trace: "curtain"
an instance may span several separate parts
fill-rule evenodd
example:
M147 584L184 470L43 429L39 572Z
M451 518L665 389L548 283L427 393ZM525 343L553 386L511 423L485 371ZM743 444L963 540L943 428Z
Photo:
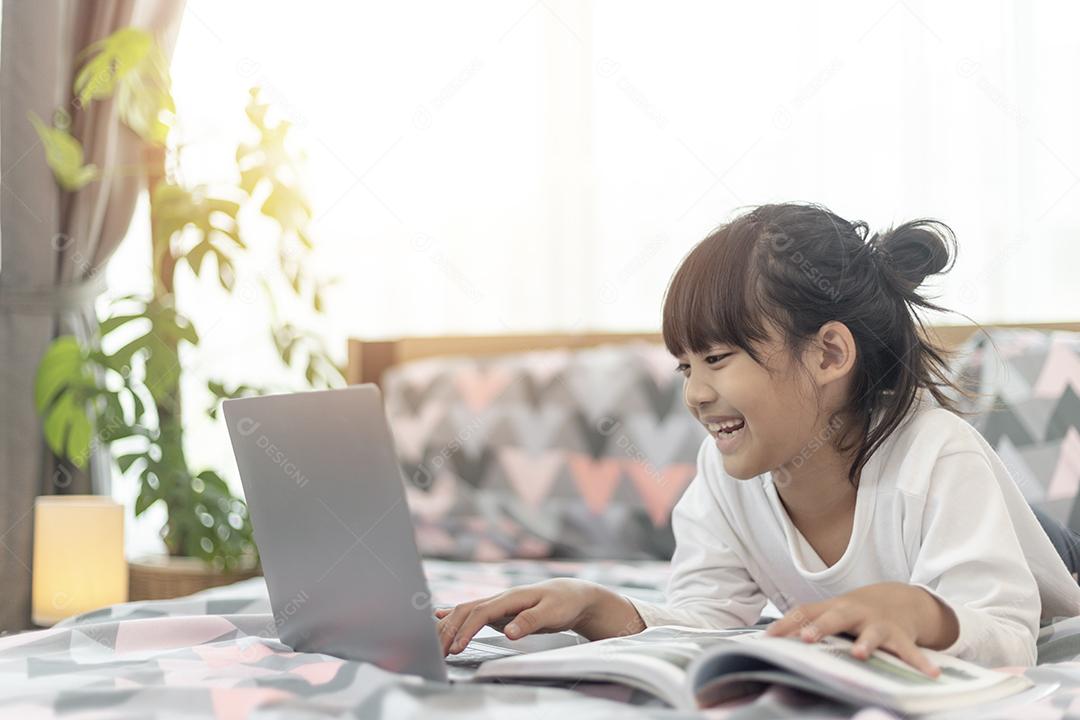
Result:
M131 131L120 125L113 102L96 102L77 112L72 106L71 85L79 51L121 27L136 26L154 33L167 57L171 55L184 5L182 1L136 0L4 2L0 54L0 381L0 587L5 587L5 602L0 605L0 631L15 631L29 626L34 497L42 494L108 492L110 468L108 457L100 447L89 457L88 473L56 460L45 446L32 392L37 366L50 341L59 334L73 333L86 339L94 325L94 301L105 287L103 268L126 233L142 183L137 173L110 174L112 168L139 164L143 145ZM56 184L27 115L32 111L48 122L57 107L68 109L73 121L72 132L83 143L87 161L102 169L104 178L75 193L65 193Z
M293 122L307 150L321 264L344 279L328 296L332 329L339 337L657 327L664 287L684 254L716 225L746 205L783 200L813 200L878 229L919 216L937 216L954 227L961 245L957 267L942 283L942 302L981 321L1047 321L1074 318L1080 296L1075 229L1080 220L1080 109L1078 4L927 0L854 2L500 2L469 0L451 4L413 0L370 6L352 3L191 0L175 63L176 92L192 142L190 164L210 177L230 171L229 141L240 132L245 87L256 82L271 90L274 107ZM222 320L204 346L216 358L261 341L264 326L244 310ZM220 298L201 292L184 309L197 322L222 316ZM313 79L340 70L351 91L331 93ZM237 379L251 373L251 356L233 352Z

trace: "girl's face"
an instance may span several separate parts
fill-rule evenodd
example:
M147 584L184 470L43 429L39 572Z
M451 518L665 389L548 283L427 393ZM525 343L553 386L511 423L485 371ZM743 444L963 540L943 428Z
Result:
M815 392L813 376L799 368L799 359L793 358L782 343L773 337L759 349L762 364L758 364L743 350L733 345L719 344L704 354L686 353L678 358L684 377L684 400L691 412L709 431L722 455L725 472L733 478L748 479L766 472L783 468L800 454L819 430L822 415Z

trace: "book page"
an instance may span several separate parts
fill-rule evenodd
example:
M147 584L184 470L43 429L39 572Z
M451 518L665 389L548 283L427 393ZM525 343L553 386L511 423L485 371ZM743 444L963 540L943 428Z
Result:
M939 694L982 687L1000 682L1003 677L1000 673L958 660L945 654L923 649L929 659L940 667L941 673L936 679L928 676L886 651L878 650L867 660L858 659L850 653L854 643L846 638L831 636L815 643L805 643L799 639L770 637L763 635L737 637L739 644L748 648L755 645L761 645L763 652L755 655L779 662L785 657L790 661L780 663L795 671L811 667L815 670L812 674L820 678L827 674L841 679L848 684L856 684L881 691L903 694L913 692Z
M713 630L676 626L653 626L637 634L603 640L603 652L610 652L642 656L658 659L684 670L692 660L709 648L718 644L729 643L737 638L764 633L760 628L739 628L727 630Z

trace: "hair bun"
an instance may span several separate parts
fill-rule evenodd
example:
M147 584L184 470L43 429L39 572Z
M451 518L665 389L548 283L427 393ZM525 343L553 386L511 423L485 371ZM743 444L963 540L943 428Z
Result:
M901 282L909 293L922 284L927 277L946 272L955 260L956 242L954 233L945 223L930 219L918 219L905 223L882 234L875 234L868 243L872 252L878 256L879 265L884 265L893 277Z

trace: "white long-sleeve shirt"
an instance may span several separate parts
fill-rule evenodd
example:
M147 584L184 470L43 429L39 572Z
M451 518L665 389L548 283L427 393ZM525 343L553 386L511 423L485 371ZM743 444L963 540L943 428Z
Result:
M1036 663L1036 638L1041 619L1080 615L1080 590L995 451L970 424L944 408L919 409L908 417L871 457L861 472L850 542L840 560L828 568L787 516L770 473L744 481L727 476L712 436L705 439L698 453L696 475L673 510L672 523L676 543L664 604L630 598L647 626L667 624L720 628L755 624L768 598L782 612L880 582L895 581L923 587L956 612L960 636L943 652L987 666L1029 666Z

